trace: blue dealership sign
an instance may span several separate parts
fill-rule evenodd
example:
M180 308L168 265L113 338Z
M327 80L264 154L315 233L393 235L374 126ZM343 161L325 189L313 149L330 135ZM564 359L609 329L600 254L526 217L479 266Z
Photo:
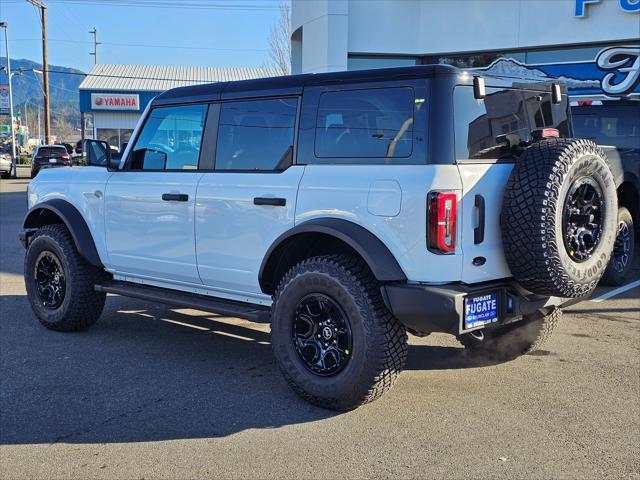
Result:
M613 97L623 97L640 93L640 44L630 46L616 46L602 49L592 61L540 64L525 64L514 59L505 57L497 59L490 65L482 70L499 75L522 77L533 80L548 80L554 78L558 79L566 83L570 95L593 95L602 94Z
M589 4L598 4L603 0L575 0L574 16L578 18L583 18L587 16L587 8ZM627 13L640 13L640 0L618 0L620 8Z

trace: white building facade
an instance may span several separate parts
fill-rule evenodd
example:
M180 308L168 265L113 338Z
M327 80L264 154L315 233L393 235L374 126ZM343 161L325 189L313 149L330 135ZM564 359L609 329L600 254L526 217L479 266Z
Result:
M549 75L567 77L582 82L580 94L596 93L595 82L601 82L608 73L613 73L609 80L614 86L623 83L626 95L640 92L637 79L640 72L640 0L292 0L292 73L320 72L437 63L446 63L466 68L485 68L500 59L508 59L513 65L500 65L501 69L534 65Z

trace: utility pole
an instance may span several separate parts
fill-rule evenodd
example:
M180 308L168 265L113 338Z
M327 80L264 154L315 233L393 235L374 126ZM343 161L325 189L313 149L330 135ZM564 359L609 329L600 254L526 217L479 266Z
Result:
M94 65L99 63L98 62L98 50L97 46L101 44L101 43L97 41L97 31L95 27L89 32L89 33L93 35L94 50L90 55L94 56Z
M44 117L45 139L45 143L47 144L51 143L50 120L49 85L48 72L46 22L46 5L42 2L38 0L25 0L29 3L40 9L42 26L42 43L43 65L44 102Z
M8 36L8 22L0 22L0 28L4 28L7 62L7 67L6 65L9 89L9 95L10 111L9 116L10 118L9 123L12 141L12 168L11 177L16 178L17 171L16 168L17 162L16 143L15 136L14 115L12 91L12 75L10 63L10 56Z

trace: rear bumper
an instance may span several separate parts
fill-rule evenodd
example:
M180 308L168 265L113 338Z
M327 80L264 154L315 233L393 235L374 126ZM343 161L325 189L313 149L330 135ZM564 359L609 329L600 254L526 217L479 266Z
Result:
M386 306L402 324L414 331L423 333L442 332L458 335L475 329L465 330L463 321L464 313L464 300L467 295L487 293L497 293L499 301L499 320L486 328L490 328L520 320L522 316L576 303L583 300L535 295L524 290L512 281L499 281L470 286L461 283L441 285L397 284L384 285L381 290Z

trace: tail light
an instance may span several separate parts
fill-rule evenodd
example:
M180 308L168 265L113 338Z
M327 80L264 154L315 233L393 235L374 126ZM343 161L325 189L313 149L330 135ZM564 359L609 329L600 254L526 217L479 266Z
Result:
M542 140L548 138L559 138L560 134L559 130L554 128L544 128L542 129L537 129L532 131L532 140L537 141Z
M455 193L449 192L431 192L428 198L428 245L429 249L437 253L448 254L455 252L457 197Z
M64 160L68 160L70 159L70 155L67 153L68 154L63 154L62 157Z

